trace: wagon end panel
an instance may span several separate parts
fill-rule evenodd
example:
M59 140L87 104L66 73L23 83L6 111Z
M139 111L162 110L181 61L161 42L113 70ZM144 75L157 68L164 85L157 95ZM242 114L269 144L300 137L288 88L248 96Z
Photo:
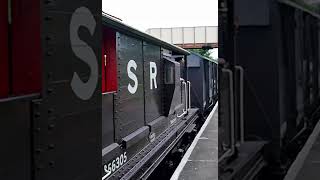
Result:
M41 9L41 46L42 52L41 56L43 65L43 86L42 101L37 110L38 119L33 125L35 129L40 128L42 132L33 134L33 149L41 152L34 156L34 162L35 170L33 173L34 179L45 179L49 180L58 179L66 180L85 179L101 179L101 153L101 119L102 114L101 109L102 102L101 69L101 42L102 38L101 15L101 1L87 1L83 2L72 0L73 1L54 0L56 1L39 1Z
M102 45L102 94L103 92L102 99L102 149L104 149L111 145L114 141L114 103L114 97L117 92L117 70L116 47L116 31L108 27L103 26Z
M167 57L163 57L164 65L164 70L165 74L164 79L164 87L165 89L164 94L165 92L164 99L165 102L164 107L164 112L165 116L169 116L170 121L174 121L175 120L177 115L181 115L184 108L184 106L182 102L182 85L180 75L181 75L180 70L180 63L176 62L174 58Z

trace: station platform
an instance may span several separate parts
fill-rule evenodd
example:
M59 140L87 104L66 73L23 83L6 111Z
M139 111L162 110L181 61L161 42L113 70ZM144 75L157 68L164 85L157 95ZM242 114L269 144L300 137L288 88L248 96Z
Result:
M319 180L320 178L320 120L315 127L312 133L309 137L303 148L298 155L296 159L291 166L284 180Z
M171 180L210 180L218 180L218 102L216 104L198 133L193 142L190 146L171 178Z

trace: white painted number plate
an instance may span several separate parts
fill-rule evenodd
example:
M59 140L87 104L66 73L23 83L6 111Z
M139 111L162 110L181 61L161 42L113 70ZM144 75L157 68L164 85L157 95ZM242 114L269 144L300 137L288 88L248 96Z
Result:
M104 180L108 177L114 172L122 166L127 160L126 152L124 152L124 153L114 159L107 164L103 165L105 166L103 167L106 174L103 176L102 180Z

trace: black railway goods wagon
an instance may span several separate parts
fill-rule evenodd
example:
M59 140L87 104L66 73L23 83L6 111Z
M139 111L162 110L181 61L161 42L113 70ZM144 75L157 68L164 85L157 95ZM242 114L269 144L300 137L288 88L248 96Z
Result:
M101 52L101 1L57 0L53 1L41 0L0 0L0 141L1 145L0 152L0 180L70 180L101 179L101 174L101 126L101 70Z
M191 84L187 81L188 77L186 69L186 57L189 53L181 48L171 45L132 28L107 15L103 15L103 37L102 60L103 64L102 77L103 82L102 87L103 91L102 100L102 166L103 180L108 179L134 179L147 178L150 174L166 155L180 139L188 127L198 118L197 108L190 108L189 101L189 88Z
M187 64L187 68L189 77L189 81L192 83L191 90L191 106L199 108L201 114L204 114L206 110L208 110L214 105L217 100L218 92L218 65L217 61L193 52L186 58L188 59Z
M125 25L111 17L101 16L101 1L68 1L12 0L0 2L0 53L0 143L5 146L0 147L0 180L18 179L23 180L43 180L60 179L64 180L111 179L133 179L146 178L181 138L184 133L197 118L199 109L190 107L190 82L188 82L187 61L187 51L154 38Z
M219 56L228 62L229 66L224 67L220 77L233 77L220 80L224 87L230 87L232 93L226 94L220 98L220 102L229 107L229 119L234 129L230 136L237 138L236 130L241 128L234 123L238 122L235 117L241 117L238 113L243 108L241 114L244 122L243 131L244 141L267 141L268 143L265 149L270 174L281 177L285 174L288 167L301 147L298 142L303 140L317 120L320 98L319 94L320 88L319 79L320 75L319 40L319 26L320 20L319 16L291 1L273 1L265 0L260 2L250 1L231 1L224 3L228 8L220 7L224 15L221 20L222 29L228 29L225 33L221 32L221 45ZM236 104L239 100L239 92L243 93L243 104ZM239 65L243 71L242 75L236 75ZM242 91L236 89L240 87L238 82L242 82ZM249 13L248 9L255 9L254 14ZM233 21L232 17L236 17L236 21ZM229 82L228 86L224 82Z

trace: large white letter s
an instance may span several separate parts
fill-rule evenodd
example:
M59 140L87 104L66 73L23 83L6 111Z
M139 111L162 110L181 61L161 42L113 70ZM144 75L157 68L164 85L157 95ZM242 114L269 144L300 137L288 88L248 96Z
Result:
M130 60L127 65L127 69L128 77L132 80L134 81L134 85L132 86L130 82L128 85L128 90L131 94L135 94L137 90L138 86L138 81L137 77L131 70L131 68L134 68L135 71L137 69L137 65L135 61L134 60Z
M79 38L78 31L81 26L86 27L93 36L96 26L96 22L92 14L88 8L84 7L80 7L74 12L71 19L70 28L70 35L71 47L73 51L78 58L86 63L90 68L91 73L88 82L83 82L80 78L76 72L74 72L73 77L71 83L71 87L74 92L79 98L83 100L87 100L91 98L97 86L98 80L98 62L95 54L92 48L88 46L88 44Z

